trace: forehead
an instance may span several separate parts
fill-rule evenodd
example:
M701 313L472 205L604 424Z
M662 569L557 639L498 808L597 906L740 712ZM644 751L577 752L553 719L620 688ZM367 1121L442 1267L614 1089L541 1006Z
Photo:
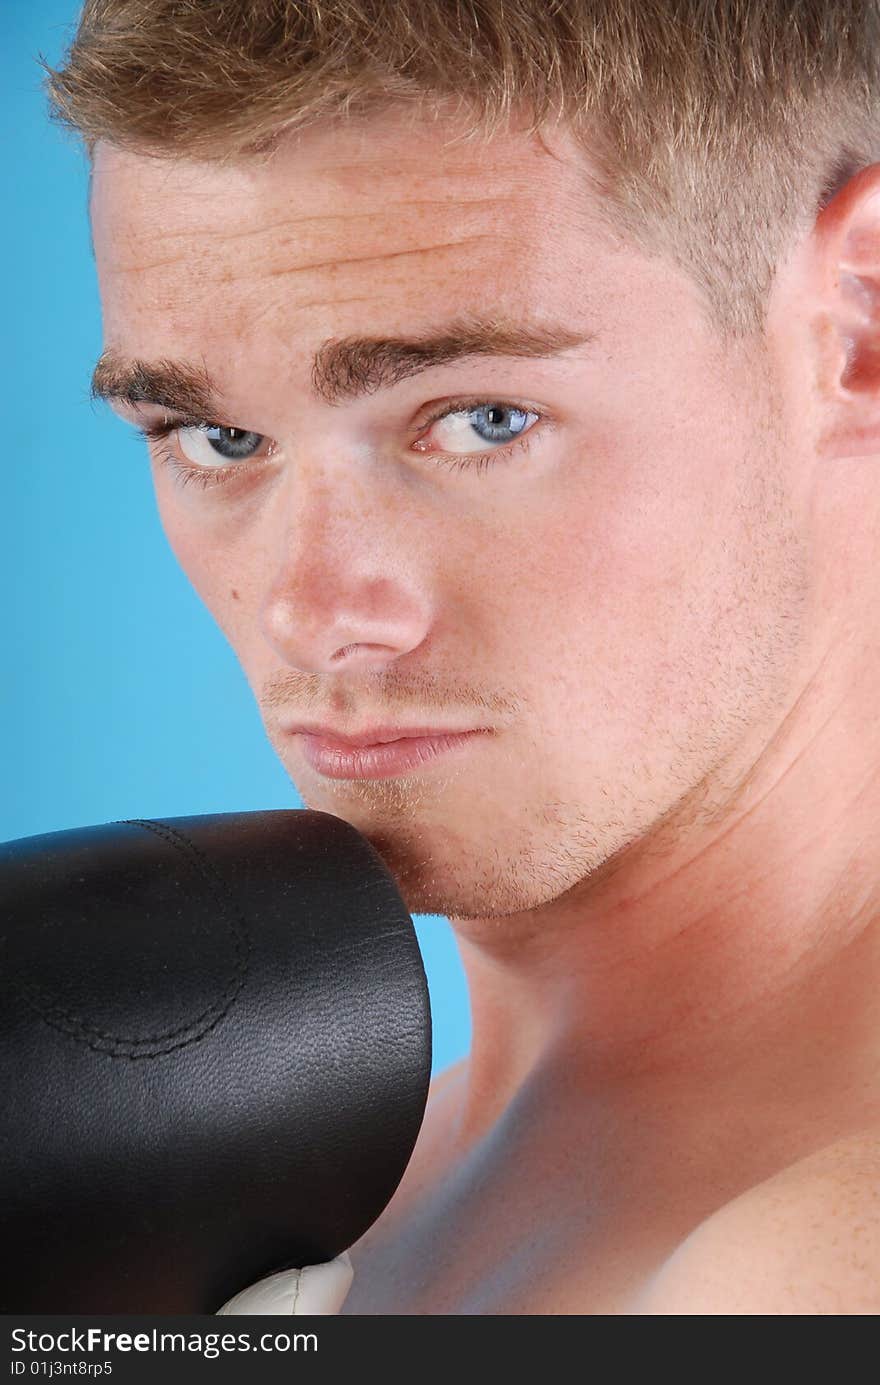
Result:
M509 132L471 142L457 140L455 124L385 116L319 128L286 139L271 157L228 165L138 154L101 144L95 154L92 207L93 229L108 340L125 334L127 349L148 352L162 348L155 331L172 328L176 344L204 345L204 336L232 331L239 340L328 327L344 332L348 315L360 326L371 312L382 314L377 327L414 324L424 304L426 316L495 308L511 316L525 305L543 309L570 304L573 275L582 297L593 298L604 277L590 270L601 243L582 155L567 137L558 137L551 153L542 137Z

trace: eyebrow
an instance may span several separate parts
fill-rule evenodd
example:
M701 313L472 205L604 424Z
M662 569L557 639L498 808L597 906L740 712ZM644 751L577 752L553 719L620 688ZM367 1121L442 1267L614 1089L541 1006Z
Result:
M577 347L592 344L597 338L596 332L577 332L561 324L535 324L461 318L430 334L413 338L351 336L327 341L316 352L312 362L311 383L314 397L335 406L390 386L431 368L477 356L551 358ZM151 362L127 357L110 347L101 354L91 377L92 398L131 404L151 403L192 418L208 419L224 412L223 399L204 366L166 359Z

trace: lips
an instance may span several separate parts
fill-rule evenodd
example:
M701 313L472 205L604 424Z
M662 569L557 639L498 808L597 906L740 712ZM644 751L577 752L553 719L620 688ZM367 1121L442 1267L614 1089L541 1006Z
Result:
M335 745L347 749L363 749L402 740L415 739L425 739L434 740L445 737L464 734L478 728L422 727L401 727L379 726L367 729L355 735L346 734L334 728L301 723L292 725L288 729L291 734L301 733L310 735L329 745Z
M483 730L473 730L467 732L426 736L408 735L383 742L375 742L362 746L327 739L309 732L297 733L302 754L311 768L327 780L379 779L426 771L433 762L463 749L488 734Z

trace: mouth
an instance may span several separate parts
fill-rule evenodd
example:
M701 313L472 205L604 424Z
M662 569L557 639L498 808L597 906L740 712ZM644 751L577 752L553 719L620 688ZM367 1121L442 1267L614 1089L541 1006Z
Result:
M360 749L405 739L436 739L446 736L463 734L472 730L485 728L463 728L419 726L408 727L404 726L379 725L348 734L331 726L302 723L294 723L286 728L289 733L300 733L307 734L328 743L350 749Z
M487 729L482 728L463 732L431 731L425 734L406 734L390 739L361 744L334 736L303 731L294 732L305 759L316 772L329 779L377 779L397 776L426 769L443 756L463 750L479 737L491 734Z

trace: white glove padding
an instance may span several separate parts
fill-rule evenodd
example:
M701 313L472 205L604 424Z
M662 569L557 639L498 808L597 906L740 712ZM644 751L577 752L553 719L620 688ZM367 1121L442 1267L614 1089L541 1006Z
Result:
M332 1260L316 1265L276 1272L237 1294L218 1310L217 1315L330 1315L339 1312L348 1294L353 1278L353 1269L348 1251Z

